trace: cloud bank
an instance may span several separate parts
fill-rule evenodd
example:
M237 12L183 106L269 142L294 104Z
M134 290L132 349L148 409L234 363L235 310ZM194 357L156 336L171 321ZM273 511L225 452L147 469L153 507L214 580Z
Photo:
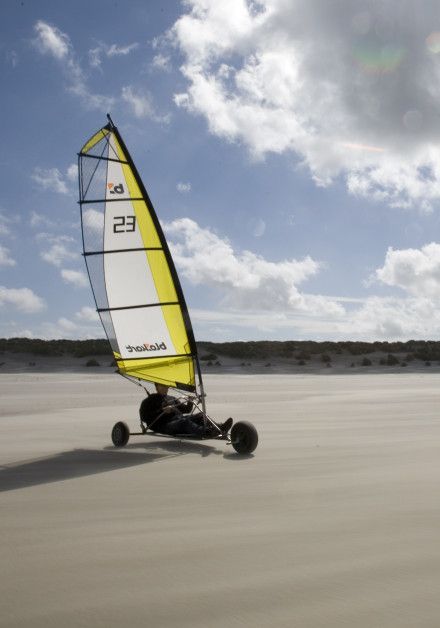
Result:
M40 311L45 308L45 303L43 299L38 296L29 288L8 288L4 286L0 286L0 308L6 306L11 306L17 310L26 313L35 313Z
M235 252L230 242L207 229L201 227L194 221L188 218L183 218L164 225L167 236L172 240L170 246L176 265L183 276L195 285L204 285L219 289L223 306L247 310L255 309L269 311L273 310L305 312L314 315L325 312L326 315L341 314L343 310L339 304L324 297L304 294L299 289L300 285L318 273L322 265L308 256L301 260L290 259L279 262L271 262L249 251Z
M260 0L256 2L241 0L187 0L187 11L178 19L168 34L169 40L178 48L184 59L182 71L187 83L186 89L175 96L177 105L206 119L212 133L229 141L242 142L256 159L271 153L295 153L318 185L327 186L338 177L343 177L348 190L353 194L400 207L415 207L428 212L440 197L440 161L438 111L440 92L440 34L431 31L440 18L440 4L432 2L423 3L423 11L412 3L403 3L399 0L330 3L326 0Z
M375 284L401 289L402 296L371 296L360 298L339 297L308 293L302 288L307 281L325 270L325 264L309 257L299 260L293 259L276 262L269 261L250 251L236 251L229 240L187 218L163 224L179 274L192 284L204 287L207 301L210 289L214 291L216 310L190 309L195 320L205 334L221 330L218 338L224 338L225 331L233 336L266 337L274 332L283 337L334 339L383 340L440 338L440 244L431 243L419 249L396 250L391 248L386 252L383 265L373 273Z

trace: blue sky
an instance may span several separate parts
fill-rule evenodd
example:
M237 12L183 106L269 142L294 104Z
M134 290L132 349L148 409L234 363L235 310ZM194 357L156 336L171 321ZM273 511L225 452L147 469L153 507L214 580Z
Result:
M0 58L2 97L0 232L0 336L84 338L102 336L82 258L77 193L76 153L87 138L106 122L105 114L110 111L135 161L168 236L198 339L380 339L439 338L440 266L439 222L440 176L440 9L437 2L340 2L336 6L324 0L261 1L227 0L191 0L184 3L15 1L2 2Z

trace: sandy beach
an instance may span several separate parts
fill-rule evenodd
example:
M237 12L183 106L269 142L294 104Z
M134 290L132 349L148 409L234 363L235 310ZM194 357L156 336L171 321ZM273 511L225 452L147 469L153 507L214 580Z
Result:
M440 462L439 385L436 373L406 373L401 374L299 375L207 375L208 408L212 416L223 419L230 415L254 422L261 437L255 455L242 459L223 443L189 443L151 437L132 438L126 448L116 451L109 440L113 422L123 419L135 430L142 391L116 375L92 373L0 375L1 626L10 627L77 627L230 628L241 627L360 628L437 628L440 616L440 550L438 541Z

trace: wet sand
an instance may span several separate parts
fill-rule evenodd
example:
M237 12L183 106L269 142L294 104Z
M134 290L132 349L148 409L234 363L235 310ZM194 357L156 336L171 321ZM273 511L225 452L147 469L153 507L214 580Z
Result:
M137 409L143 392L116 375L70 374L0 375L0 540L1 546L0 625L11 627L74 627L233 628L237 627L364 628L437 628L440 620L440 546L438 542L440 513L440 390L437 374L323 375L212 375L205 377L210 414L221 419L230 416L255 422L261 441L253 457L239 458L227 444L182 442L150 437L133 438L123 450L114 450L108 437L114 420L126 419L137 430Z

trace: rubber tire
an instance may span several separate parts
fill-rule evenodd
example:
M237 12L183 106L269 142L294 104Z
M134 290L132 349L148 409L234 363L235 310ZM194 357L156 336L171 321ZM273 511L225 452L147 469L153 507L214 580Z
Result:
M236 452L240 454L250 454L255 450L258 444L258 432L252 423L245 421L241 421L234 424L231 430L230 439L231 437L231 443Z
M116 423L113 427L111 434L111 438L113 443L115 447L121 447L125 446L128 442L130 434L128 425L124 422L121 421Z

